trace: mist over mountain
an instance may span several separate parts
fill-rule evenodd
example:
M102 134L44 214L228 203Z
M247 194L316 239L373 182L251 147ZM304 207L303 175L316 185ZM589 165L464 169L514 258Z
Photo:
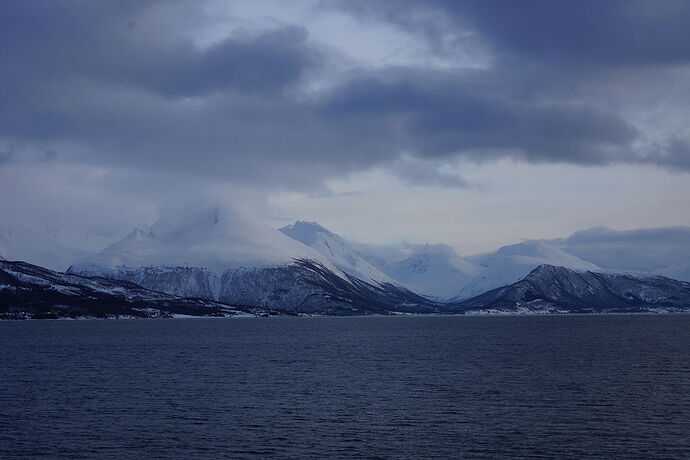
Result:
M603 268L621 270L647 272L672 273L668 267L687 265L690 260L690 227L648 228L622 231L618 231L603 227L596 227L576 232L566 238L552 240L551 243L568 252L591 262ZM674 272L683 275L683 270Z
M20 260L58 271L64 271L72 264L77 262L98 252L115 240L113 237L95 234L83 228L33 225L16 223L1 223L0 228L0 256L10 260Z
M188 214L176 215L163 217L152 226L150 231L136 230L126 237L76 265L75 269L80 266L92 265L107 268L114 268L122 266L165 266L204 267L209 270L221 271L230 268L260 268L280 266L296 259L313 259L335 270L331 261L309 247L286 236L277 230L245 213L229 207L211 207Z
M480 266L458 255L453 248L444 244L416 244L402 243L398 245L389 245L381 246L361 244L357 246L361 254L376 267L400 283L412 290L421 294L441 299L447 299L457 294L458 290L462 287L481 271Z

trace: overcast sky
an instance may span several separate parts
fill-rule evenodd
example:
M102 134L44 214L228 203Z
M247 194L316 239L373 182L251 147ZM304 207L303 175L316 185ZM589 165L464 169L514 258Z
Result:
M315 220L341 235L365 242L446 242L466 256L527 238L554 238L597 225L620 229L690 224L690 1L357 1L176 1L0 1L0 221L84 227L105 234L120 234L151 223L167 209L230 202L277 226L295 219Z

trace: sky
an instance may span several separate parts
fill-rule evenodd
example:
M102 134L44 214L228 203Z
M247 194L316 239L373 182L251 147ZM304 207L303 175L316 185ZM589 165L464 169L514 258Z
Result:
M79 227L104 235L120 236L176 210L230 202L277 227L298 219L316 221L345 237L368 243L448 243L464 256L527 239L563 237L582 229L603 225L617 230L690 225L690 2L681 1L376 1L122 1L1 1L0 11L0 222Z

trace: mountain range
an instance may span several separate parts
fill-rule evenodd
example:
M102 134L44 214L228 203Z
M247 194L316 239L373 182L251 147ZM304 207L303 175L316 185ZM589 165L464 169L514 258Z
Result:
M365 245L349 241L314 222L299 221L278 230L241 212L224 208L209 208L186 216L161 219L149 229L136 231L98 251L93 248L104 241L86 233L23 231L21 227L0 227L0 249L5 258L19 259L58 269L58 264L73 259L66 273L100 280L107 279L133 283L140 288L182 298L203 299L221 304L312 314L418 313L467 312L497 308L501 311L529 308L534 310L562 308L575 312L659 308L662 294L658 294L646 304L620 303L609 296L613 285L635 279L649 292L658 292L652 285L665 278L658 275L673 274L682 280L687 274L687 244L690 240L690 229L682 228L621 232L598 228L577 233L566 239L530 241L503 247L493 253L462 258L450 246L438 244ZM576 274L593 274L607 282L587 285L587 289L560 295L547 295L550 282L560 287L567 277L577 286ZM636 251L644 256L617 257L625 263L615 265L616 254ZM563 303L565 297L581 299L584 304ZM584 295L592 289L599 303ZM543 290L535 290L533 285L539 277ZM662 308L683 308L666 302ZM559 271L549 271L543 267L556 267ZM669 250L675 243L677 251ZM522 289L531 282L529 290Z

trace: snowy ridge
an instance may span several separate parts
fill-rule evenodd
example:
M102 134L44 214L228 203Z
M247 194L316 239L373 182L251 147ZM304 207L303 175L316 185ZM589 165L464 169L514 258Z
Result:
M278 229L285 235L310 247L339 267L342 271L365 281L379 283L396 283L396 281L364 259L350 243L340 236L331 232L315 222L297 221L295 223Z

